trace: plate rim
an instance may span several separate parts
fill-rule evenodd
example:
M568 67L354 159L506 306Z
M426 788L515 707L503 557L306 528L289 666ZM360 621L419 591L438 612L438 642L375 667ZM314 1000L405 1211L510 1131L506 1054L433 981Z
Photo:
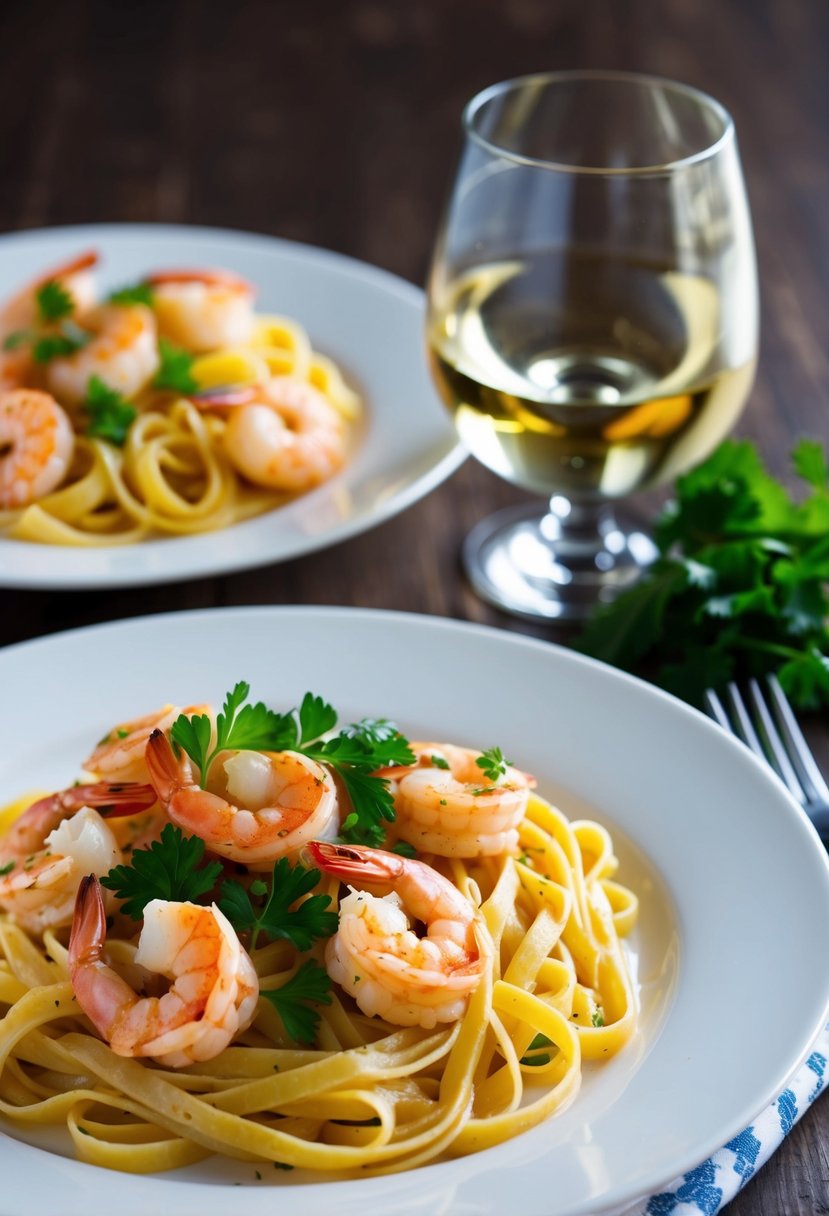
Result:
M347 606L310 604L302 605L249 605L198 608L128 617L60 630L0 647L0 673L8 657L71 644L73 639L105 633L128 632L136 626L149 630L173 621L185 624L207 618L220 619L266 618L292 616L306 624L312 619L353 618L371 623L402 623L404 627L433 629L448 634L461 634L553 655L553 660L600 673L600 679L613 679L623 686L630 685L696 719L718 741L774 787L798 822L811 836L822 860L829 893L829 861L804 811L773 772L735 738L725 733L707 716L645 680L557 643L475 622L429 614ZM699 1164L760 1115L800 1067L829 1017L829 982L827 978L823 1008L813 1016L813 1031L806 1042L788 1053L789 1064L763 1084L763 1097L734 1113L726 1133L712 1131L708 1143L697 1142L651 1177L644 1192L639 1189L619 1190L598 1200L589 1198L566 1209L566 1216L580 1216L609 1211L647 1196ZM48 1153L50 1159L73 1169L85 1163L54 1156L45 1150L0 1134L0 1144L19 1143L22 1149ZM197 1195L216 1192L220 1184L202 1180L175 1179ZM265 1198L261 1207L248 1188L245 1196L253 1216L267 1210ZM144 1175L149 1182L161 1185L175 1181L171 1175ZM647 845L625 827L626 833L647 856ZM94 1174L84 1173L88 1185L103 1170L93 1165ZM661 876L673 900L673 888L666 874ZM449 1162L423 1168L439 1169ZM270 1187L262 1193L273 1198Z
M91 553L124 553L135 546L114 546L76 550L66 546L7 540L0 533L0 588L55 591L89 591L141 586L158 586L232 574L291 561L343 543L391 520L437 488L463 464L469 454L455 434L447 417L446 450L435 464L363 515L350 518L323 533L299 538L276 556L236 552L227 554L219 564L199 563L182 571L169 561L161 572L118 566L95 575L75 573L67 557L67 569L55 575L48 564L36 574L14 568L14 553L18 548L43 550L44 554ZM407 305L423 309L426 295L421 287L389 270L340 251L261 232L210 225L156 222L106 222L43 226L0 233L0 252L20 244L76 239L81 243L103 238L151 239L162 234L236 244L249 249L265 246L281 256L359 276ZM173 545L180 554L182 544L214 535L210 532L184 536L152 537L144 544ZM231 526L237 527L268 518L270 511Z

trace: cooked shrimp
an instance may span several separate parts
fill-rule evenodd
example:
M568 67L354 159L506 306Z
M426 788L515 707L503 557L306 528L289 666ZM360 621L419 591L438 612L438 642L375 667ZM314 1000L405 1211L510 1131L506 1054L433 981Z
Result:
M316 762L297 752L223 751L213 760L206 790L198 787L186 756L177 759L168 738L158 729L151 734L146 751L146 761L152 783L169 818L187 832L199 836L214 854L244 863L253 869L269 869L276 859L300 848L318 835L329 839L337 833L339 824L336 790L330 773Z
M391 780L397 828L400 837L420 850L442 856L466 858L499 854L515 850L518 839L517 827L524 816L530 789L536 784L533 778L510 765L493 783L476 763L482 754L478 751L445 743L411 743L412 749L419 758L415 766L383 769L379 774Z
M84 769L104 779L115 781L150 781L145 758L146 744L153 729L168 730L179 715L183 713L189 717L193 715L212 712L210 706L189 706L182 710L168 703L160 709L137 719L117 724L100 741L84 763Z
M131 399L145 387L159 368L156 321L151 310L142 304L120 305L111 304L96 309L84 319L84 328L93 334L91 341L72 354L52 359L47 366L46 376L48 385L58 398L72 404L80 404L85 399L90 379L97 375L108 387Z
M0 341L12 334L26 332L40 320L37 296L38 291L51 282L57 282L71 295L74 304L73 319L81 316L94 306L96 293L93 270L98 260L98 253L89 251L44 273L12 296L0 310Z
M45 838L44 847L0 879L0 906L13 915L17 923L36 933L42 933L45 929L67 925L71 922L74 903L79 884L84 874L92 872L101 876L124 860L113 830L98 813L89 807L84 807L65 820Z
M364 1014L381 1017L395 1025L432 1028L439 1022L454 1022L464 1015L469 995L477 988L491 953L491 942L480 915L452 883L424 863L377 849L312 842L309 850L320 869L358 887L340 902L338 931L325 948L328 975L353 997ZM426 925L426 937L420 937L411 929L409 917ZM389 893L381 898L367 892L366 887Z
M62 482L68 471L74 448L75 437L72 426L65 412L49 394L32 389L20 388L0 393L0 509L12 509L26 506L47 495Z
M252 335L254 322L254 287L245 280L224 270L175 270L155 273L147 279L154 290L153 306L161 333L172 341L196 353L247 343Z
M292 493L308 490L332 476L344 463L346 452L345 430L342 417L321 392L306 382L289 376L275 376L256 390L250 403L238 405L231 410L223 440L225 452L236 470L255 484Z
M257 975L233 928L215 904L210 907L154 899L146 905L135 963L173 982L164 996L141 998L117 972L103 961L106 938L106 920L101 888L96 875L88 875L79 886L69 946L70 977L78 1003L118 1056L149 1057L166 1066L175 1068L214 1058L250 1024L256 1009L259 988Z
M121 861L121 853L112 831L92 806L107 808L116 805L132 812L147 809L155 800L154 790L147 785L99 783L74 787L39 800L25 811L0 841L0 905L26 927L39 933L46 927L70 923L74 899L81 877L90 870L102 875Z

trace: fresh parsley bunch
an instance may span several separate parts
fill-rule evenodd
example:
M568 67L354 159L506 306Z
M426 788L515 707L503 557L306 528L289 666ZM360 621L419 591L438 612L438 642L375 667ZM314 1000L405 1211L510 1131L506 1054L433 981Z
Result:
M198 768L201 784L204 788L213 759L224 749L247 749L267 751L297 751L337 772L354 808L343 824L342 837L352 843L380 845L386 840L382 823L394 820L393 802L387 780L373 774L385 766L412 764L415 758L409 744L393 724L385 720L365 719L328 738L337 723L338 714L323 698L307 692L299 707L282 714L267 708L262 702L248 703L249 684L241 680L227 696L216 722L216 741L212 748L213 728L208 715L178 716L171 729L172 743L184 751Z
M829 466L822 444L803 439L791 453L795 471L808 488L799 502L767 471L751 441L727 441L720 445L707 461L677 480L674 499L656 523L655 537L661 556L637 585L598 612L575 644L579 650L617 666L644 675L690 703L702 706L704 690L734 679L775 671L787 695L799 709L829 707L829 592Z

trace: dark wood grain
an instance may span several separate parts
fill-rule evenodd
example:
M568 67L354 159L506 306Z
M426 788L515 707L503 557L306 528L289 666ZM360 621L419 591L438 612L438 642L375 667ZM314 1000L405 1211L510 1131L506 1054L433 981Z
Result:
M87 221L177 221L255 230L337 249L421 283L458 145L458 117L466 98L492 80L543 68L597 66L643 70L687 81L717 95L735 116L754 214L762 287L762 353L757 383L738 431L757 440L775 473L788 476L787 455L796 436L827 436L829 375L829 7L825 0L404 0L172 2L168 0L102 0L39 6L8 0L0 9L0 231ZM522 494L469 461L450 481L402 516L325 554L224 578L106 593L50 594L0 591L0 644L113 618L186 607L257 603L338 603L435 613L550 637L551 631L505 618L476 600L460 574L457 554L462 536L486 511L521 500ZM728 1210L735 1216L808 1216L829 1210L829 1107L819 1102ZM829 770L829 730L815 722L809 730L825 768ZM656 499L643 498L640 510L652 513Z

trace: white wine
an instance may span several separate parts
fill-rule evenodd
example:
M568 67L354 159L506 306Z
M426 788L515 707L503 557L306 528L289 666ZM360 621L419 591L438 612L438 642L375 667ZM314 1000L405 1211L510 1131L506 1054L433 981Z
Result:
M723 332L720 288L709 278L677 271L642 260L623 260L576 251L537 253L473 268L432 298L428 339L433 375L463 440L476 458L505 479L537 492L572 494L582 499L620 497L670 479L701 460L731 430L745 402L754 377L753 319L747 311L746 334Z

